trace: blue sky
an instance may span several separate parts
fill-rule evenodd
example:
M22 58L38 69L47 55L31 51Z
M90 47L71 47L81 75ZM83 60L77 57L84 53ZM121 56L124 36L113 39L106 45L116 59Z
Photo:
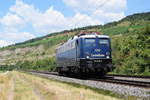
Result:
M24 41L29 39L48 34L52 32L60 31L66 29L68 29L90 25L97 25L119 20L123 18L128 15L135 14L133 13L149 12L150 10L150 5L149 7L150 1L148 0L0 0L1 1L0 6L0 47L15 43Z
M150 0L127 0L127 10L125 12L126 17L128 15L130 15L135 13L148 12L150 11Z

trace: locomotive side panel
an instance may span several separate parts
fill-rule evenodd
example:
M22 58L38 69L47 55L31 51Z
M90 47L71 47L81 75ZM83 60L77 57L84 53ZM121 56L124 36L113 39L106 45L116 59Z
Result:
M57 49L56 55L57 63L57 67L62 69L62 71L68 71L69 69L68 68L72 66L76 66L77 54L78 56L77 51L77 45L76 40L72 40L74 41L69 41L65 44L61 46L61 47Z

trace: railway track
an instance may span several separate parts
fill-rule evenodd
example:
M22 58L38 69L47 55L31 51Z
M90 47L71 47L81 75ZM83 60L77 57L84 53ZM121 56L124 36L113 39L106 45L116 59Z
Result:
M150 76L143 76L131 75L121 75L111 74L107 74L107 76L112 77L122 77L133 78L137 78L150 79Z
M93 81L97 80L95 81L106 82L117 84L126 85L133 86L146 88L150 88L150 82L136 81L127 80L119 79L107 78L109 79L96 79Z
M133 76L132 77L128 76L126 76L122 75L124 76L120 75L122 76L116 75L118 76L114 75L116 76L112 75L107 75L106 77L101 79L97 78L86 79L84 80L88 80L100 82L104 82L116 84L125 85L137 87L148 88L150 88L150 84L150 78L141 76L135 76L134 79L135 77L138 78L146 78L148 80L149 80L149 81L140 81L135 80L123 79L125 78L121 79L117 79L114 77L122 77L129 78L133 78ZM35 71L29 71L33 73L46 74L55 75L59 76L59 74L55 72L41 72L37 71L39 72Z

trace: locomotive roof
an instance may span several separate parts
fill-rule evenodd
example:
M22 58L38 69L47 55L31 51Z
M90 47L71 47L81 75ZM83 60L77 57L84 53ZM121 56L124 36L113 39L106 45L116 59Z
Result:
M74 37L69 39L68 41L63 44L63 45L66 44L79 38L97 38L95 37L102 38L109 38L109 36L105 35L97 35L91 34L93 35L87 35L75 36ZM62 45L61 45L57 48L60 48Z
M84 38L97 38L95 37L102 38L109 38L109 36L105 35L83 35L79 37Z
M77 39L80 38L97 38L95 37L102 38L109 38L109 36L105 35L95 35L91 34L93 35L87 35L75 36L74 37L69 39L68 41L72 41Z

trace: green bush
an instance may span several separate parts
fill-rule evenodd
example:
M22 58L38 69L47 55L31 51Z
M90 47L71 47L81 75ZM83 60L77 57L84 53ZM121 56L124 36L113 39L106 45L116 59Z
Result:
M113 46L112 44L113 50L113 62L115 66L116 67L114 71L115 73L126 74L150 75L150 25L148 25L142 29L143 30L139 29L134 32L130 33L127 34L129 35L124 35L119 37L119 38L113 40Z

